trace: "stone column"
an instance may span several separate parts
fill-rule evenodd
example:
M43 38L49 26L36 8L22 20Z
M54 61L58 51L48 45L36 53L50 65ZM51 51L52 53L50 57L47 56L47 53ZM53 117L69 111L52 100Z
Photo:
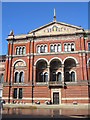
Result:
M62 80L60 81L64 82L64 64L62 64Z
M36 79L36 65L34 65L33 68L33 82L35 85Z
M14 66L12 66L12 69L11 72L12 70L11 75L11 84L15 83L14 82Z
M47 66L48 70L48 84L50 80L50 66L49 65Z

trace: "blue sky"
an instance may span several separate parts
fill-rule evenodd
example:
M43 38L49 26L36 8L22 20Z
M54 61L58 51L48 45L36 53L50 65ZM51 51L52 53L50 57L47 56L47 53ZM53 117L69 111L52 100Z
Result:
M88 29L88 3L82 2L81 3L77 2L73 3L75 2L69 3L71 2L61 2L57 3L53 2L52 3L46 2L48 3L43 3L37 2L39 3L33 2L27 2L29 3L21 2L22 3L16 2L11 3L7 2L9 3L2 3L2 48L5 48L3 49L2 50L2 54L6 54L7 52L7 41L4 39L7 38L9 33L12 28L14 32L14 34L17 34L28 33L29 31L39 27L52 21L53 19L53 12L55 7L56 13L56 17L57 21L63 22L74 25L80 26L84 28L84 29Z

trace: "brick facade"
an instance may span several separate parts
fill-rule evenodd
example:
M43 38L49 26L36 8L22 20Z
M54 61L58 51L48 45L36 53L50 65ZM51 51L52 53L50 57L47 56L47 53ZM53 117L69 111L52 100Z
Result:
M50 101L54 104L74 104L74 102L79 103L83 103L87 104L90 103L90 87L89 83L90 79L90 52L88 49L88 43L90 43L90 32L86 31L79 27L70 25L63 24L55 21L53 21L53 22L43 26L36 30L32 31L25 35L22 35L14 36L12 31L7 38L8 44L5 67L5 71L3 83L3 98L6 102L11 103L12 103L14 99L15 102L34 103L38 101L41 103L45 103L45 101ZM50 52L50 46L51 44L56 45L60 44L61 48L60 52L59 53L56 49L56 52ZM36 47L40 45L40 46L45 45L47 45L47 52L39 53L37 53L38 48ZM22 97L21 99L17 98L13 98L14 92L14 88L17 88L17 97L18 96L20 88L22 88ZM20 48L21 46L23 49L23 45L25 48L25 54L16 54L16 47ZM22 79L24 81L19 83L15 82L15 80L20 79L20 75L22 71L24 75ZM62 26L63 31L57 33L57 30L59 30L59 25L65 26L64 27L64 29ZM64 44L68 44L68 50L70 49L70 51L65 51L64 50ZM16 71L19 75L19 79L15 77L15 75ZM48 29L52 30L51 27L54 30L50 33L45 31L50 30ZM42 71L43 77L39 75L41 70ZM74 43L74 49L71 45L71 43ZM58 73L60 73L61 77L62 78L58 77ZM61 66L57 66L57 61L58 63ZM54 77L54 74L53 70L56 72ZM71 74L68 78L67 74ZM45 73L47 73L47 76L45 76ZM45 82L43 82L39 80L43 80ZM71 52L71 48L75 50L72 50ZM54 79L55 75L56 77L54 81ZM70 82L69 80L70 77Z

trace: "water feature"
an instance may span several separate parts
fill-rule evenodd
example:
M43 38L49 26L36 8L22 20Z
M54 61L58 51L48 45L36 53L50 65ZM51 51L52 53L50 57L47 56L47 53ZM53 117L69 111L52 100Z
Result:
M89 118L90 116L90 114L89 109L81 109L71 108L73 109L69 108L68 109L66 108L58 109L54 108L56 109L48 108L50 109L43 108L45 109L39 108L38 109L34 108L29 109L24 108L22 109L18 108L20 109L16 108L3 108L2 113L2 117L5 118L36 118L34 117L39 118L49 118L47 117L52 118L58 118L62 117L60 118L64 117L63 118L67 117L76 118L74 117L81 118Z

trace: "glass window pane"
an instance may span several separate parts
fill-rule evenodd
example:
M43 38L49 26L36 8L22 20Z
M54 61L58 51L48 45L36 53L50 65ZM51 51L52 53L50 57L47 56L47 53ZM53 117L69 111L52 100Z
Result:
M53 45L50 45L50 52L53 52Z
M53 72L53 78L52 76L53 81L56 81L56 74L57 73Z
M58 52L61 52L61 46L62 45L58 44Z
M47 46L45 44L44 48L46 54L47 51Z
M67 52L67 44L64 44L64 52Z
M22 53L22 48L20 46L19 51L19 55L23 54Z
M40 53L40 46L37 46L37 53Z
M90 51L90 43L88 43L88 51Z
M66 72L65 75L65 80L66 82L70 82L70 76L69 72Z
M19 73L17 71L15 74L15 83L18 83L19 81Z
M39 82L43 82L43 74L42 71L39 75Z
M25 47L23 47L22 49L22 53L24 56L25 52Z
M3 83L3 74L1 74L0 77L0 83Z
M48 80L48 73L45 73L44 76L44 82L47 82Z
M2 89L0 89L0 98L2 98Z
M22 88L19 88L19 94L18 98L21 99L22 99Z
M68 44L68 49L69 53L71 50L71 46L72 45Z
M71 51L74 51L75 47L74 49L74 44L71 44Z
M57 75L57 81L61 81L61 74L60 71Z
M24 80L24 73L22 72L20 72L20 77L19 81L21 84Z
M90 59L89 61L89 68L90 66Z
M44 51L44 47L42 45L41 47L41 53L45 52Z
M57 52L57 45L54 45L54 51Z
M14 88L13 94L13 98L17 98L17 88Z
M75 72L71 72L71 81L74 82L75 82Z

